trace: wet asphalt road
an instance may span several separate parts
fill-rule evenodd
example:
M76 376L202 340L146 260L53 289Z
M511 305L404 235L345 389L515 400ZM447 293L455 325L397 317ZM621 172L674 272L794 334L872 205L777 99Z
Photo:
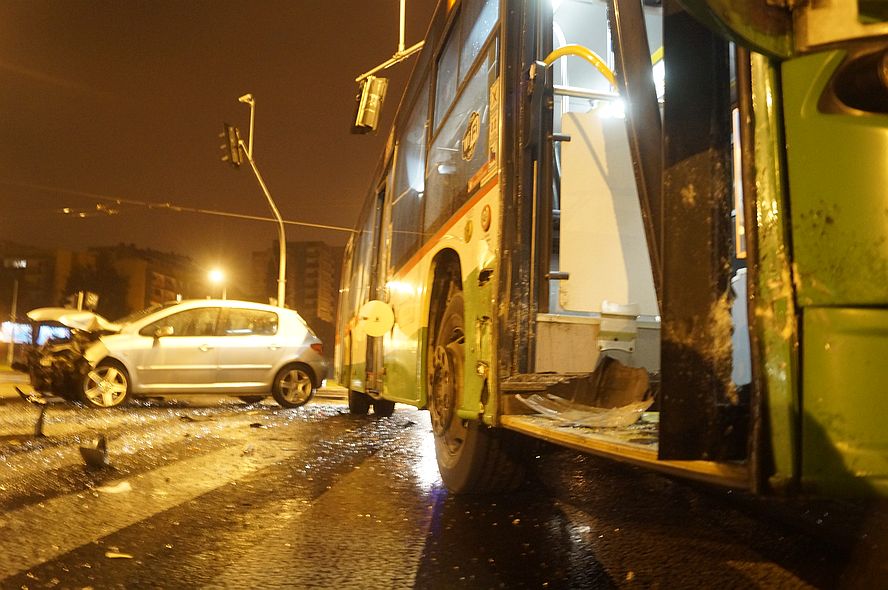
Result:
M788 514L778 503L752 500L724 490L698 486L564 450L541 447L525 489L499 497L454 497L443 488L437 473L427 414L402 407L389 419L350 416L341 401L321 400L298 410L283 410L272 404L246 405L233 399L159 400L101 412L55 404L46 411L43 439L32 436L38 409L23 402L4 400L0 412L0 588L859 588L887 587L883 518L859 504L844 512L822 506ZM99 432L107 436L109 467L88 470L78 448L94 446ZM834 523L840 533L823 534Z

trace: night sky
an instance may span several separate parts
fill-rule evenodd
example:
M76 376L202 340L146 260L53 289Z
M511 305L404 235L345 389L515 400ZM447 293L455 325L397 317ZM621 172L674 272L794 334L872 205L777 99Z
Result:
M270 217L270 209L248 164L236 170L220 161L219 136L224 121L238 126L245 140L249 130L249 107L236 99L249 91L256 99L256 117L253 155L284 219L348 227L354 226L415 56L387 71L391 82L378 135L350 135L357 86L353 78L391 57L398 45L398 0L161 0L0 0L0 239L38 246L74 249L123 243L186 255L205 267L220 265L245 278L250 251L268 248L277 236L277 224L114 204L98 197L152 202ZM423 38L436 0L407 0L407 47ZM287 226L287 240L322 240L334 245L343 245L348 233ZM84 219L61 213L63 207L90 214ZM96 203L118 211L114 216L96 211Z

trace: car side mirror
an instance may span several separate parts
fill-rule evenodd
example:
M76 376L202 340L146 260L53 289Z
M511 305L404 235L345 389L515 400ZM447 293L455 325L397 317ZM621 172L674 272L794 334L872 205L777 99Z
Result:
M163 326L156 329L154 333L154 338L158 339L162 337L174 335L174 330L173 326Z

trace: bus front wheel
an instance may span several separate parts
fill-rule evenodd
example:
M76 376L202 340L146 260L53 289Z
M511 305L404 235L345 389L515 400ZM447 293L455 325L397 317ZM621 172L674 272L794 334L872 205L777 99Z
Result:
M522 445L512 433L489 428L477 421L464 420L456 414L463 392L463 380L465 360L464 303L462 292L457 291L449 299L430 347L429 384L429 409L435 441L437 462L444 484L454 493L487 493L507 491L517 488L524 480L524 468L519 449Z

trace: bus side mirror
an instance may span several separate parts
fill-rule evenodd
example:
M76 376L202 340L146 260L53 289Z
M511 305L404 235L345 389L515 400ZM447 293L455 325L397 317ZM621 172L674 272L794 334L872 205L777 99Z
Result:
M363 79L360 83L360 90L356 98L357 102L356 112L351 132L356 135L376 131L379 121L380 114L389 79L376 77L371 75Z

